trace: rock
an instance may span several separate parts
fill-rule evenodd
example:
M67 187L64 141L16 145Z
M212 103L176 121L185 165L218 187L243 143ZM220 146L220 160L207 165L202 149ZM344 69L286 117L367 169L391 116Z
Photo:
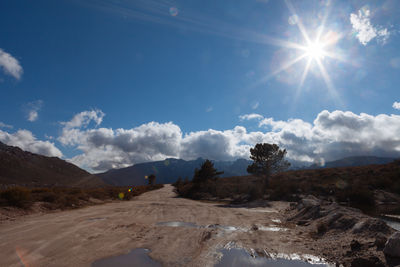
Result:
M356 240L352 240L350 246L352 251L356 251L360 250L360 249L362 245Z
M383 267L385 266L380 259L374 256L367 259L363 258L358 258L354 259L351 263L351 267Z
M399 258L400 258L400 232L396 232L390 236L386 243L383 251L385 255L392 257Z
M333 212L329 214L324 219L325 224L329 226L331 225L337 220L343 216L343 214L338 212Z
M387 239L383 234L379 233L378 233L375 239L374 246L378 247L377 248L377 250L382 250L384 248L387 241Z
M356 223L357 219L353 217L347 216L343 216L338 219L339 220L334 221L331 227L337 229L344 230L344 231L353 227Z
M310 224L308 220L299 220L297 223L297 225L304 226L306 226Z
M391 231L391 228L383 221L379 219L374 218L369 220L369 230L373 232L388 233L392 232Z
M358 222L353 226L352 231L352 233L356 234L361 232L368 227L367 224L366 220L362 220Z
M388 234L392 231L390 227L386 225L386 223L379 219L373 218L367 218L369 219L364 219L357 223L352 227L352 233L356 234L359 233L364 232L368 232L372 234L377 233L384 233Z
M305 198L300 201L300 202L303 206L305 208L317 206L320 206L321 202L320 200L312 196L308 196L308 198Z

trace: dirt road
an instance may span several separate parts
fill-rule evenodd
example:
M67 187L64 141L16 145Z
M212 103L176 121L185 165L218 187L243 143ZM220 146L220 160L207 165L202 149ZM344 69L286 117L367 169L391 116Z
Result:
M248 249L259 251L290 253L313 253L307 247L308 239L295 233L294 226L280 224L279 220L285 221L279 210L285 208L285 204L276 203L270 208L232 208L213 203L207 203L174 197L173 187L167 184L164 188L146 193L131 201L112 203L73 210L48 214L38 214L21 217L15 221L0 223L0 266L90 266L93 261L106 257L127 253L134 248L147 248L151 250L149 256L167 266L213 266L220 254L216 251L231 242ZM174 227L157 224L159 222L191 222L201 227ZM287 228L279 231L278 227ZM221 226L208 226L217 224Z

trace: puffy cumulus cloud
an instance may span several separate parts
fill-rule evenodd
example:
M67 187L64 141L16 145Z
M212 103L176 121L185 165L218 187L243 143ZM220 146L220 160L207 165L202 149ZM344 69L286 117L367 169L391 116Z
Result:
M356 34L356 36L361 44L366 45L372 40L376 37L379 43L385 44L390 36L390 32L385 28L373 26L370 20L370 10L364 8L359 10L357 14L351 13L350 16L350 21L352 25L353 29Z
M288 158L298 161L317 162L323 162L354 155L371 155L395 157L400 156L400 116L382 114L374 116L363 113L358 115L351 112L339 111L330 112L325 110L320 112L312 123L307 122L300 119L290 119L286 121L263 118L259 123L260 131L248 132L245 127L237 126L232 129L221 131L211 129L183 134L179 126L171 122L166 123L150 122L131 129L86 128L92 120L99 124L105 114L99 111L94 113L84 112L79 114L92 114L85 117L84 123L76 123L66 122L59 141L66 145L70 145L79 149L82 153L69 160L74 163L89 170L101 171L129 166L136 163L164 159L170 157L180 158L188 160L200 157L216 160L230 160L249 157L249 149L258 143L275 143L288 150Z
M247 157L249 152L249 144L240 144L247 135L245 127L236 127L232 130L222 131L217 131L213 130L194 132L183 135L179 126L171 122L164 123L150 122L131 129L120 129L100 128L88 129L87 127L91 121L95 121L96 125L100 123L104 114L100 111L84 111L75 116L71 121L62 123L63 127L62 133L58 140L65 145L73 146L82 151L82 153L68 160L80 166L89 170L102 171L112 168L119 168L129 166L136 163L149 161L160 160L170 157L189 159L194 159L200 157L212 159L232 159L240 157Z
M275 121L271 118L262 120L261 124L271 128L275 141L288 150L288 157L296 160L309 161L318 161L322 159L327 161L353 155L371 155L397 157L400 156L400 116L382 114L374 116L363 113L358 115L351 112L337 111L330 112L325 110L320 112L312 124L303 121L298 119L293 119L286 121Z
M75 115L70 121L62 123L65 127L65 129L76 128L83 127L87 127L90 122L93 121L95 122L96 126L100 124L101 124L102 120L105 115L101 110L96 109L94 110L81 112Z
M400 110L400 102L394 102L392 106L394 109Z
M194 159L200 157L218 160L230 160L242 157L248 157L250 147L246 144L241 142L248 136L245 128L237 125L233 130L219 131L210 129L206 131L191 132L183 137L181 144L180 157L187 159Z
M10 125L4 123L0 121L0 128L7 128L12 129L13 127L14 126Z
M18 60L13 57L13 56L1 49L0 50L0 66L7 75L12 75L15 79L19 80L23 74L23 70Z
M248 114L240 115L239 118L241 120L251 120L256 119L260 120L264 118L262 115L254 113L250 114Z
M30 152L39 154L47 156L59 157L63 156L62 152L52 143L48 141L41 141L36 139L30 131L26 130L19 130L14 133L10 133L0 130L0 141L8 145L20 147L22 149Z
M81 143L85 140L79 140L82 136L80 128L86 128L92 120L97 127L102 121L105 114L101 110L97 110L85 111L81 112L75 115L70 121L66 122L60 122L64 127L61 135L58 139L62 144L67 145L72 145Z
M178 157L182 135L180 128L171 122L162 124L156 122L152 122L130 129L118 129L102 128L88 129L89 122L94 121L97 127L101 123L105 114L99 110L85 111L74 116L71 121L62 123L64 126L62 133L58 140L64 145L76 146L82 153L69 160L82 167L96 171L129 166L135 163L157 160L161 160L167 157Z
M43 101L41 100L36 100L38 101L29 102L29 103L25 105L25 107L27 114L27 120L31 122L33 122L37 120L39 116L38 112L41 108L43 104Z
M325 156L328 160L348 155L362 155L369 154L381 156L391 156L396 157L400 155L400 116L396 115L390 115L382 114L375 116L363 113L357 115L351 112L335 111L334 112L322 111L318 116L314 122L314 137L315 141L318 145L314 152Z

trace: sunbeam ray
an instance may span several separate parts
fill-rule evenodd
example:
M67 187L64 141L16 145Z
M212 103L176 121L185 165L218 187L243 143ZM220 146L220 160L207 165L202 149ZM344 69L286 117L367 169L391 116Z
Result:
M334 100L335 100L342 105L343 105L333 84L328 73L326 72L325 68L322 63L318 58L316 61L323 77L323 79L328 88L328 91Z
M282 67L275 71L269 74L260 80L253 84L248 87L248 89L251 88L255 87L263 83L264 83L281 72L287 69L301 60L306 57L306 54L304 54L300 56L289 62Z

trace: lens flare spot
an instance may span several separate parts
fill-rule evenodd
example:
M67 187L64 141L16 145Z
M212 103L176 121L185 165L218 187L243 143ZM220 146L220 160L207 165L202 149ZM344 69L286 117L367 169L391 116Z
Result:
M294 25L298 23L298 17L295 13L294 15L290 16L288 20L288 22L290 25Z
M177 8L175 7L170 7L169 10L170 15L174 17L178 15L179 12Z

